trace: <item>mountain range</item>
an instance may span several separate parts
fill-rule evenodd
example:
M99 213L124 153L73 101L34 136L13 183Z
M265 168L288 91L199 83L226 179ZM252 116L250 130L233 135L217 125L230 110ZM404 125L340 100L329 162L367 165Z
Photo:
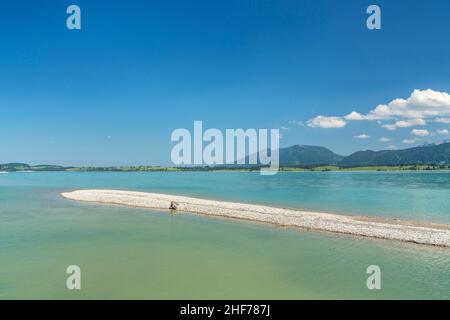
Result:
M358 151L348 156L339 155L324 147L303 145L296 145L285 148L281 148L279 152L280 158L280 166L289 167L300 167L323 166L330 165L342 167L385 166L416 165L441 165L450 164L450 142L446 141L445 142L436 144L425 144L421 146L399 150L393 150L371 151L373 150Z
M450 143L443 143L439 144L431 144L400 150L384 150L375 152L370 150L356 152L338 162L337 165L341 167L368 166L378 166L383 165L387 166L406 165L439 165L450 164Z

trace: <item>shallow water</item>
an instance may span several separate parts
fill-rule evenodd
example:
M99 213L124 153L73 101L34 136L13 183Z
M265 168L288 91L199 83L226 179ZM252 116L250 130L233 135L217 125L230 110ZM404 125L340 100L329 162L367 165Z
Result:
M81 188L106 188L153 191L209 198L356 214L377 215L450 223L450 174L446 172L333 173L281 173L272 177L262 177L256 173L223 172L219 173L178 173L13 173L0 175L0 298L210 298L248 298L277 299L328 298L450 298L450 250L381 240L281 228L247 222L225 220L180 213L175 215L141 209L80 203L60 198L59 192ZM66 267L73 264L80 265L82 272L82 291L70 291L65 288ZM382 290L368 290L366 286L366 267L377 264L382 270Z

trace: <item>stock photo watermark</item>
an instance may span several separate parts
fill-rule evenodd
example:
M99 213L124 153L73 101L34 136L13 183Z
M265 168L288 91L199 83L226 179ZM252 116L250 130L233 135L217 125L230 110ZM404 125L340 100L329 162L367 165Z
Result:
M66 280L66 288L69 290L81 290L81 268L77 265L71 265L67 267L66 272L69 275Z
M367 278L366 285L369 290L380 290L381 288L381 269L379 266L375 265L371 265L367 267L366 272L366 273L371 275Z
M66 13L70 15L66 18L66 25L69 30L81 30L81 10L79 6L75 5L71 5L67 7Z
M381 8L377 5L371 5L367 8L366 13L370 15L367 19L366 24L368 29L371 30L381 30Z
M199 166L204 165L212 166L229 165L247 165L260 166L260 171L261 175L272 175L277 173L279 169L279 142L280 136L279 129L226 129L224 133L220 130L215 128L208 129L203 132L203 121L194 121L193 130L193 135L188 129L182 128L175 129L172 133L171 138L171 142L179 142L172 148L171 155L171 161L176 165L184 165L186 166L195 165Z
M66 25L69 30L81 30L81 8L77 5L72 4L67 7L66 14L70 15L66 18ZM376 5L371 5L367 7L366 12L369 16L366 21L366 25L369 30L381 30L381 10L380 6Z

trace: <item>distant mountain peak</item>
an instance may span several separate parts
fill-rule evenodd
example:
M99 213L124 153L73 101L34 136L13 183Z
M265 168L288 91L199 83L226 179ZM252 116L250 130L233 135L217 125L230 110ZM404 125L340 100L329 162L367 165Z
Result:
M290 147L280 149L280 164L284 166L303 166L324 165L335 164L339 161L343 159L343 157L322 146L318 146L302 145L298 144Z

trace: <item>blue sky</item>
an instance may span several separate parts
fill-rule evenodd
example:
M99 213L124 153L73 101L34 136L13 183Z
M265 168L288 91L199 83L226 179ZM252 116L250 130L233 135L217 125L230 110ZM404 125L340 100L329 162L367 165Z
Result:
M304 1L234 0L220 1L83 1L40 1L3 2L0 12L0 135L0 162L52 163L70 165L103 165L170 164L171 132L177 128L192 128L194 120L202 120L207 128L282 128L281 146L297 144L321 145L343 155L361 149L403 148L429 141L448 139L445 131L450 129L445 112L429 113L427 103L439 102L429 108L449 109L446 93L450 92L450 2L446 0L418 1L310 0ZM397 98L407 99L416 90L422 90L403 104L405 112L421 110L426 112L406 117L394 110L388 118L367 117L370 111ZM82 14L82 30L69 31L66 27L66 7L71 4L79 4ZM380 5L382 12L382 30L371 31L366 28L366 8L371 4ZM324 122L310 120L320 115L346 122L339 128L320 128ZM354 110L366 120L349 120L344 117ZM397 121L406 121L393 131L385 128ZM354 138L363 135L370 136L365 139ZM383 137L391 141L380 142Z

